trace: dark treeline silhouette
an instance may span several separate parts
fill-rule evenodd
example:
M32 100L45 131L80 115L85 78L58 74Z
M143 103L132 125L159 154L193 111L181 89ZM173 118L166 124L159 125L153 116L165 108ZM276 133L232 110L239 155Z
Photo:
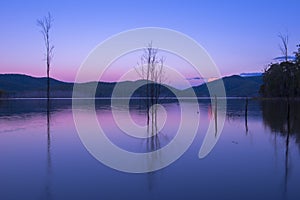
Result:
M298 49L295 53L296 61L295 59L296 63L298 63L299 65L300 61L300 44L298 45L297 46Z
M282 62L270 65L269 67L265 72L263 76L263 84L260 89L260 93L265 97L288 97L286 98L300 97L300 49L298 44L298 50L295 54L295 60L289 60L285 54L285 60Z

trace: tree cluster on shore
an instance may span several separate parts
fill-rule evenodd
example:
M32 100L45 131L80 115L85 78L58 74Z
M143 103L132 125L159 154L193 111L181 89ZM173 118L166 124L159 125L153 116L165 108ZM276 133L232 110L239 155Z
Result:
M295 53L294 51L295 57L294 59L288 59L287 54L283 54L285 59L284 61L278 63L272 64L265 70L263 77L263 84L260 89L260 92L263 97L282 97L289 98L300 97L300 44L296 46L298 49Z

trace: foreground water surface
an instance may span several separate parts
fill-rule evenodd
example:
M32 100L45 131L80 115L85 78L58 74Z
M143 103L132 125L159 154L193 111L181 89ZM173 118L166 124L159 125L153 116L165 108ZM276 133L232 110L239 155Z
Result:
M47 116L46 100L0 100L0 199L6 200L13 199L74 199L222 199L300 199L300 102L291 102L289 118L287 115L287 102L279 100L269 100L263 101L249 100L246 113L246 102L242 99L232 99L227 101L226 121L218 142L211 152L204 159L199 159L198 154L209 124L216 114L210 100L199 100L199 104L185 101L189 108L188 112L199 112L199 126L196 137L191 146L180 158L166 168L153 172L137 174L126 173L111 169L94 158L85 147L81 141L74 124L71 100L51 100L50 109ZM116 125L112 116L110 100L96 100L96 113L100 124L110 140L118 146L128 151L139 153L152 151L164 147L175 137L181 118L180 104L176 102L167 102L163 104L168 116L165 126L153 140L145 139L136 139L124 134ZM146 125L146 115L145 108L138 103L134 103L130 108L131 118L138 124ZM149 158L148 163L164 161L162 156ZM126 111L127 107L120 104L117 109Z

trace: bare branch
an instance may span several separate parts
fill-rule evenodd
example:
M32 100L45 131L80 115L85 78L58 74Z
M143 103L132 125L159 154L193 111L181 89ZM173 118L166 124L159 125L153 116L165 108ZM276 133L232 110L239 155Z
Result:
M279 48L281 52L284 57L286 62L288 61L288 46L289 38L288 34L283 35L281 32L278 36L280 38L281 42L281 45L280 43Z

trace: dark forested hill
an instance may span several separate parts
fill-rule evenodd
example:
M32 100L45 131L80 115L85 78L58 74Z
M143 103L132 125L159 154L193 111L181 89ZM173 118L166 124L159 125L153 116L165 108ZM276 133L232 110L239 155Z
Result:
M223 79L224 84L226 92L226 96L229 97L255 97L259 96L259 89L262 84L262 76L240 77L242 76L234 75L233 76L225 77ZM209 96L208 88L207 86L211 87L212 88L216 87L218 83L221 80L216 80L214 81L206 83L208 84L203 84L199 86L193 87L194 90L198 97L205 97ZM182 92L185 92L191 89L191 88L188 89Z
M37 78L25 75L15 74L0 74L0 97L17 97L21 98L38 97L46 97L47 79L45 78ZM259 89L262 84L262 76L243 77L235 75L234 76L224 77L223 79L226 90L227 97L254 97L259 96ZM161 85L161 97L173 97L174 95L171 90L174 91L182 97L187 96L189 90L193 89L198 97L208 97L209 95L207 85L213 88L221 80L216 80L205 84L184 90L179 90L167 85ZM51 92L50 97L62 97L67 98L72 97L73 83L69 83L51 79L50 84ZM138 81L126 81L118 83L118 86L125 92L130 90L133 88L139 88L133 94L133 96L138 97L145 96L145 86L138 87L139 85L143 85L143 79ZM111 97L114 88L117 83L99 82L98 85L96 95L98 97ZM92 83L81 83L87 85ZM118 95L122 97L122 93Z

